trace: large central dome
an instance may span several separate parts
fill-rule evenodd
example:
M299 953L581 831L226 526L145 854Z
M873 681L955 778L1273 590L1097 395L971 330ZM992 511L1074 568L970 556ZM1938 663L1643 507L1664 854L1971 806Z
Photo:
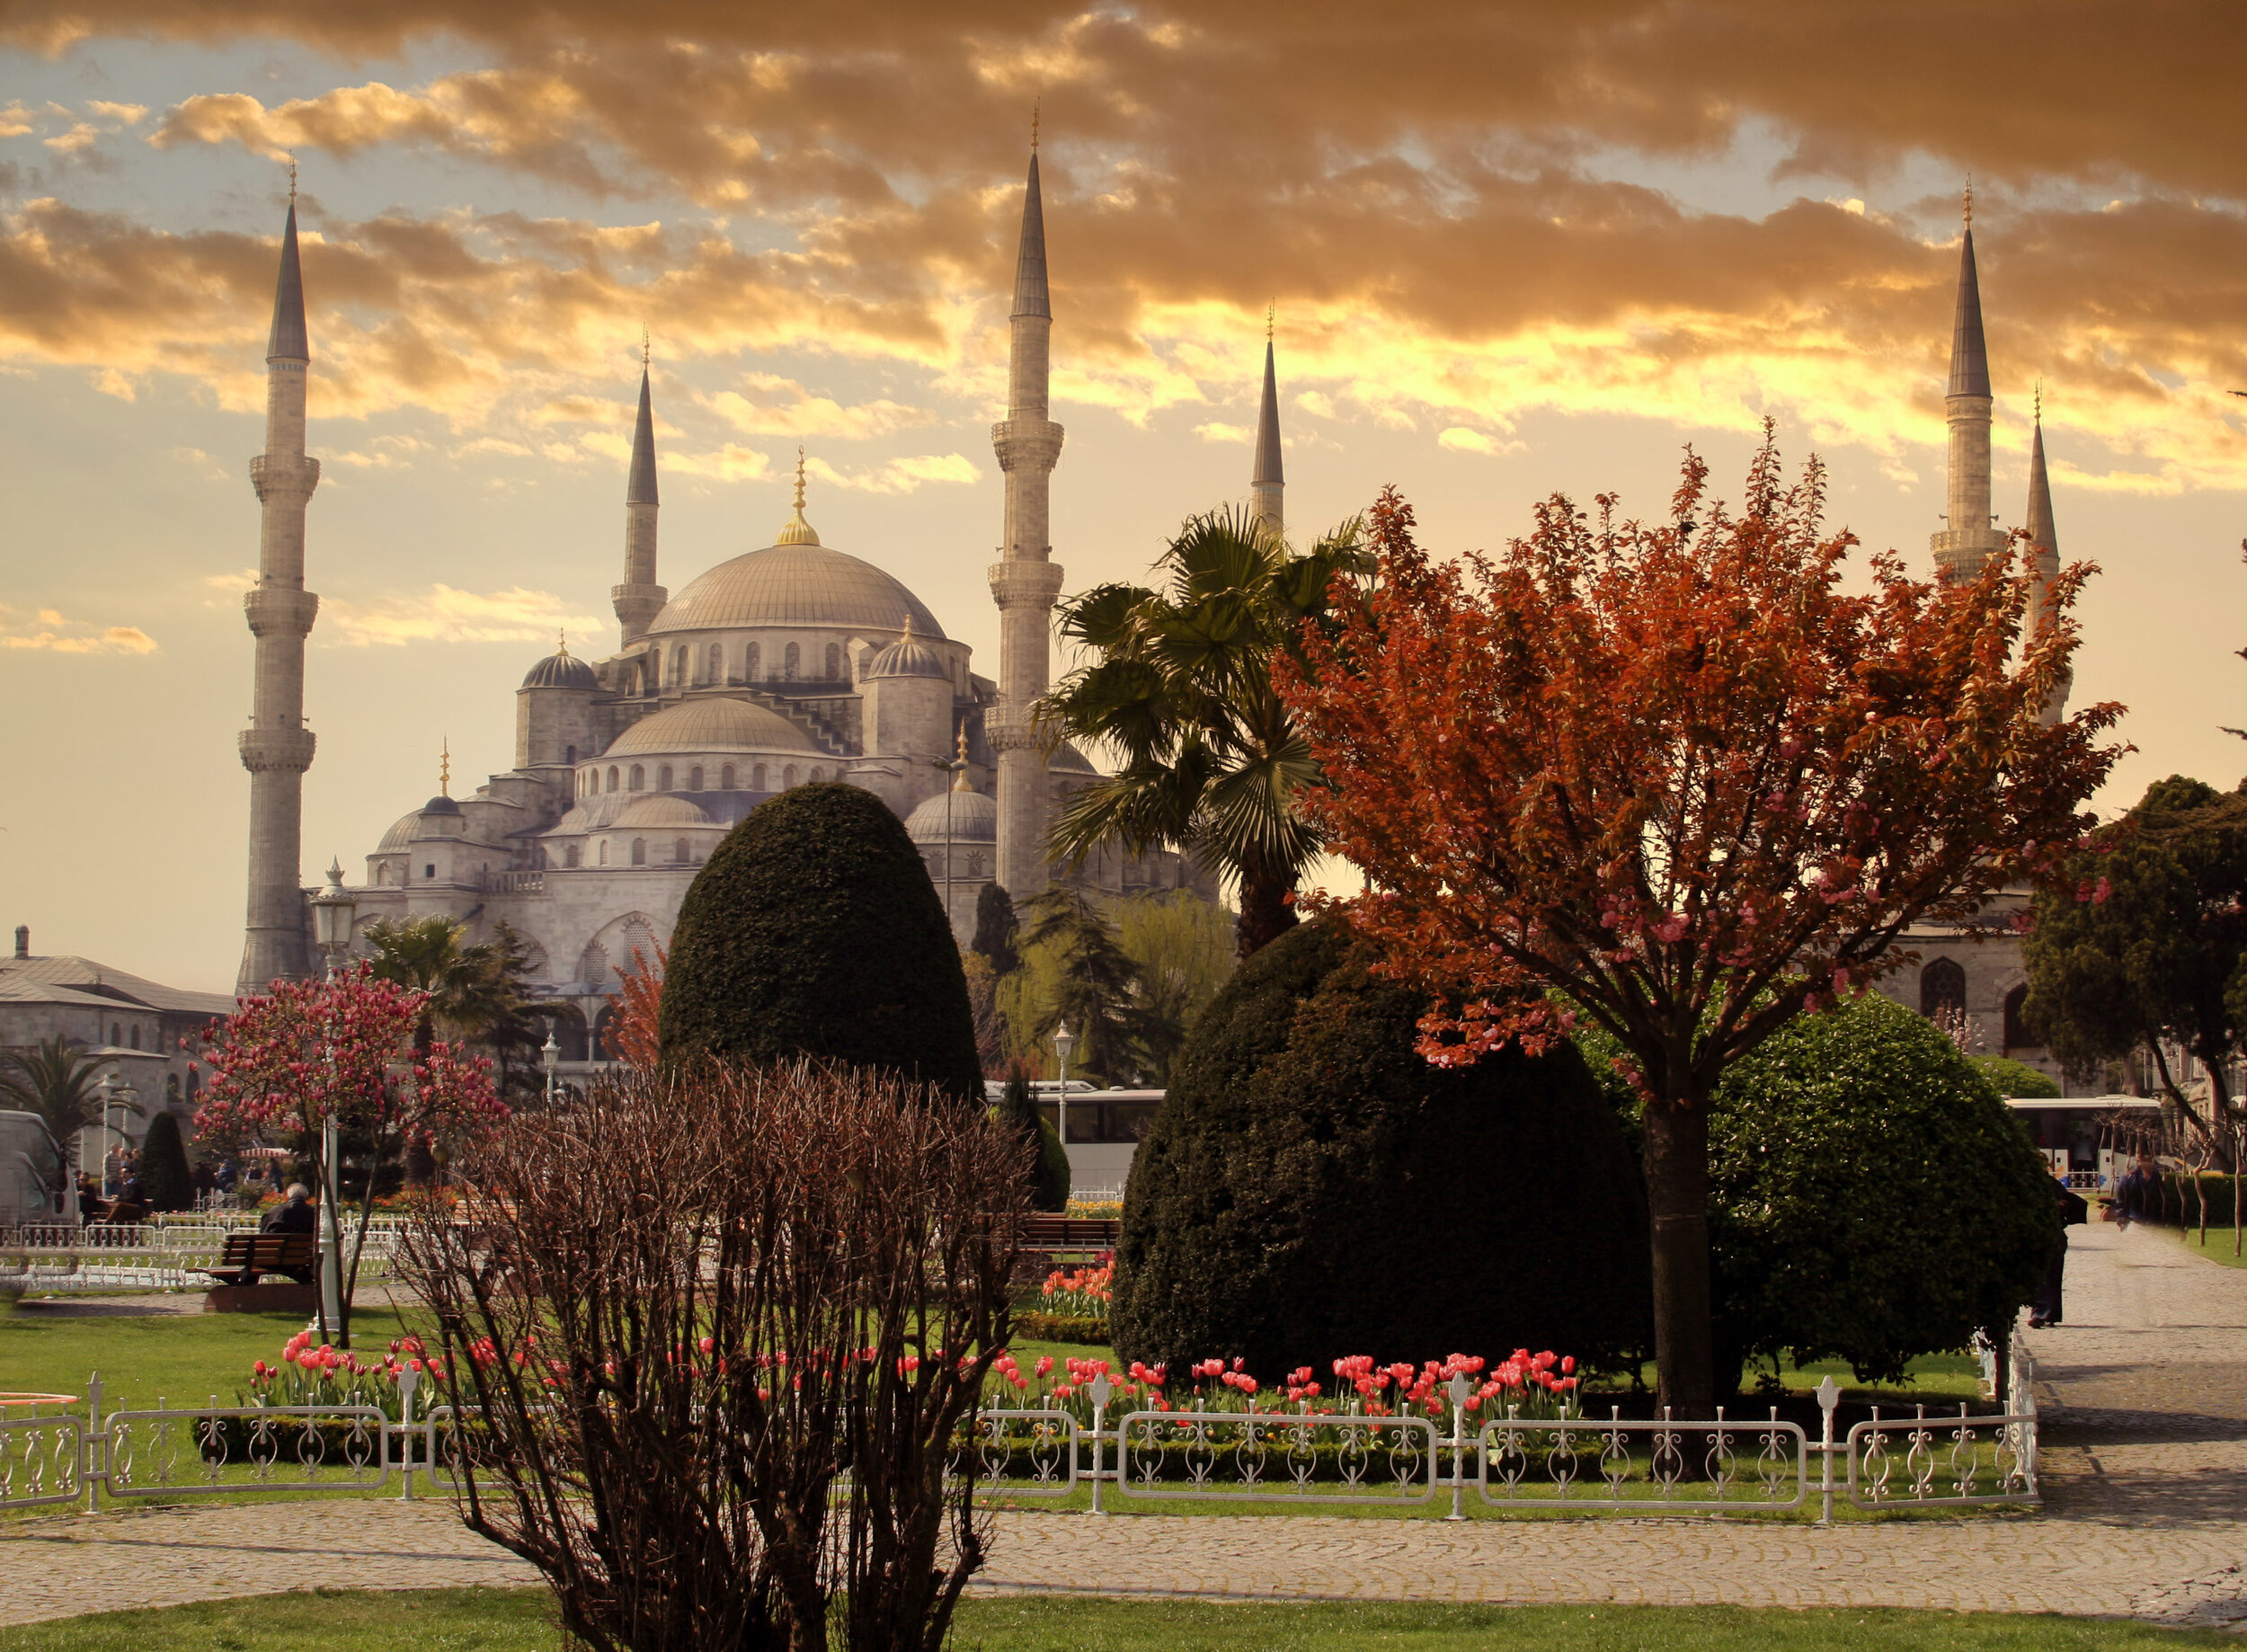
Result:
M932 613L897 579L861 559L814 543L779 544L729 559L693 580L665 605L649 626L650 635L774 626L857 630L871 633L902 632L909 623L917 635L942 639L945 635Z

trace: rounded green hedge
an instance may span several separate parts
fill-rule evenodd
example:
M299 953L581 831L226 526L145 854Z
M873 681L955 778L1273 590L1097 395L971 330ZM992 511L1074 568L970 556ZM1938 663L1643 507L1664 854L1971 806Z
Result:
M1712 1273L1721 1357L1794 1352L1798 1361L1838 1356L1867 1381L1894 1381L1913 1356L1965 1346L1977 1329L2006 1327L2035 1293L2060 1231L2049 1170L1984 1073L1931 1021L1875 993L1834 1009L1798 1017L1728 1070L1713 1100L1710 1121Z
M194 1203L195 1191L178 1116L165 1109L154 1114L141 1146L140 1180L142 1195L152 1210L161 1212L188 1211Z
M1357 1354L1417 1361L1456 1352L1499 1356L1523 1344L1602 1363L1634 1352L1648 1336L1648 1264L1643 1192L1621 1128L1572 1048L1533 1060L1510 1049L1463 1070L1434 1069L1412 1050L1421 999L1368 973L1372 956L1330 918L1298 928L1243 964L1200 1018L1129 1175L1111 1321L1119 1354L1173 1365L1212 1355L1241 1359L1266 1381L1308 1363L1327 1381L1333 1358Z
M767 1061L803 1054L894 1071L981 1105L985 1094L959 950L922 860L898 818L873 794L844 783L793 787L759 806L733 828L694 880L680 907L661 998L659 1040L666 1061L704 1052Z

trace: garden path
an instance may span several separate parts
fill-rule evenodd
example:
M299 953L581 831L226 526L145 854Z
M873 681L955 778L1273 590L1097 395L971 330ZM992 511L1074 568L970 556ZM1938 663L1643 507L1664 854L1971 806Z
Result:
M2127 1615L2171 1623L2247 1625L2247 1273L2189 1256L2165 1235L2099 1225L2074 1230L2065 1325L2032 1335L2043 1400L2053 1411L2044 1458L2047 1505L2040 1516L1854 1523L1826 1529L1769 1523L1602 1520L1445 1523L1439 1521L1001 1514L983 1589L1268 1599L1326 1598L1890 1606ZM520 1561L466 1534L445 1504L359 1500L142 1512L20 1523L0 1529L0 1623L310 1586L400 1588L536 1581Z

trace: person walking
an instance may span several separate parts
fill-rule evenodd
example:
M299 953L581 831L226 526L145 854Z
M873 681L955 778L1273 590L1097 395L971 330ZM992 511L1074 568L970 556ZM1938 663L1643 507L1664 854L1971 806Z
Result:
M2063 1320L2065 1269L2068 1247L2067 1228L2083 1224L2088 1219L2088 1203L2068 1186L2065 1168L2056 1168L2053 1179L2061 1225L2044 1280L2032 1306L2029 1321L2032 1329L2059 1325Z
M2133 1221L2145 1221L2153 1220L2160 1212L2160 1170L2154 1153L2142 1150L2137 1156L2136 1164L2118 1184L2113 1209L2116 1222L2126 1227Z

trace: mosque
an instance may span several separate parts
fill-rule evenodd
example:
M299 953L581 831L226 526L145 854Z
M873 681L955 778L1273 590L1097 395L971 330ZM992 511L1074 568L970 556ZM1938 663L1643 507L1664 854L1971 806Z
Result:
M1047 415L1051 309L1035 152L1028 170L1011 320L1008 416L992 432L1005 482L1004 541L989 577L1002 621L998 679L975 672L971 652L905 584L873 564L824 543L807 517L800 455L794 511L768 544L710 566L672 594L659 580L660 487L651 384L644 362L626 494L623 579L610 591L620 645L605 658L582 659L566 645L530 666L517 692L514 767L456 799L447 767L439 795L399 817L368 854L354 922L442 914L462 919L479 940L504 921L524 943L541 997L581 1003L586 1014L557 1031L567 1060L582 1060L619 967L666 943L694 875L734 823L768 797L798 785L839 780L872 790L903 820L964 943L984 884L998 882L1019 902L1057 881L1110 896L1184 889L1214 901L1215 881L1188 857L1106 851L1075 872L1051 863L1043 847L1054 804L1097 777L1074 748L1041 749L1026 714L1048 687L1052 611L1063 580L1048 542L1048 487L1064 433ZM303 586L304 511L319 468L303 451L303 392L310 359L293 201L284 232L269 363L268 452L252 464L264 513L260 582L245 600L258 642L256 712L241 748L253 777L250 916L239 991L305 973L314 962L306 892L298 886L298 800L315 742L302 718L303 649L318 602ZM1252 496L1265 520L1282 527L1282 478L1274 372L1268 342Z

